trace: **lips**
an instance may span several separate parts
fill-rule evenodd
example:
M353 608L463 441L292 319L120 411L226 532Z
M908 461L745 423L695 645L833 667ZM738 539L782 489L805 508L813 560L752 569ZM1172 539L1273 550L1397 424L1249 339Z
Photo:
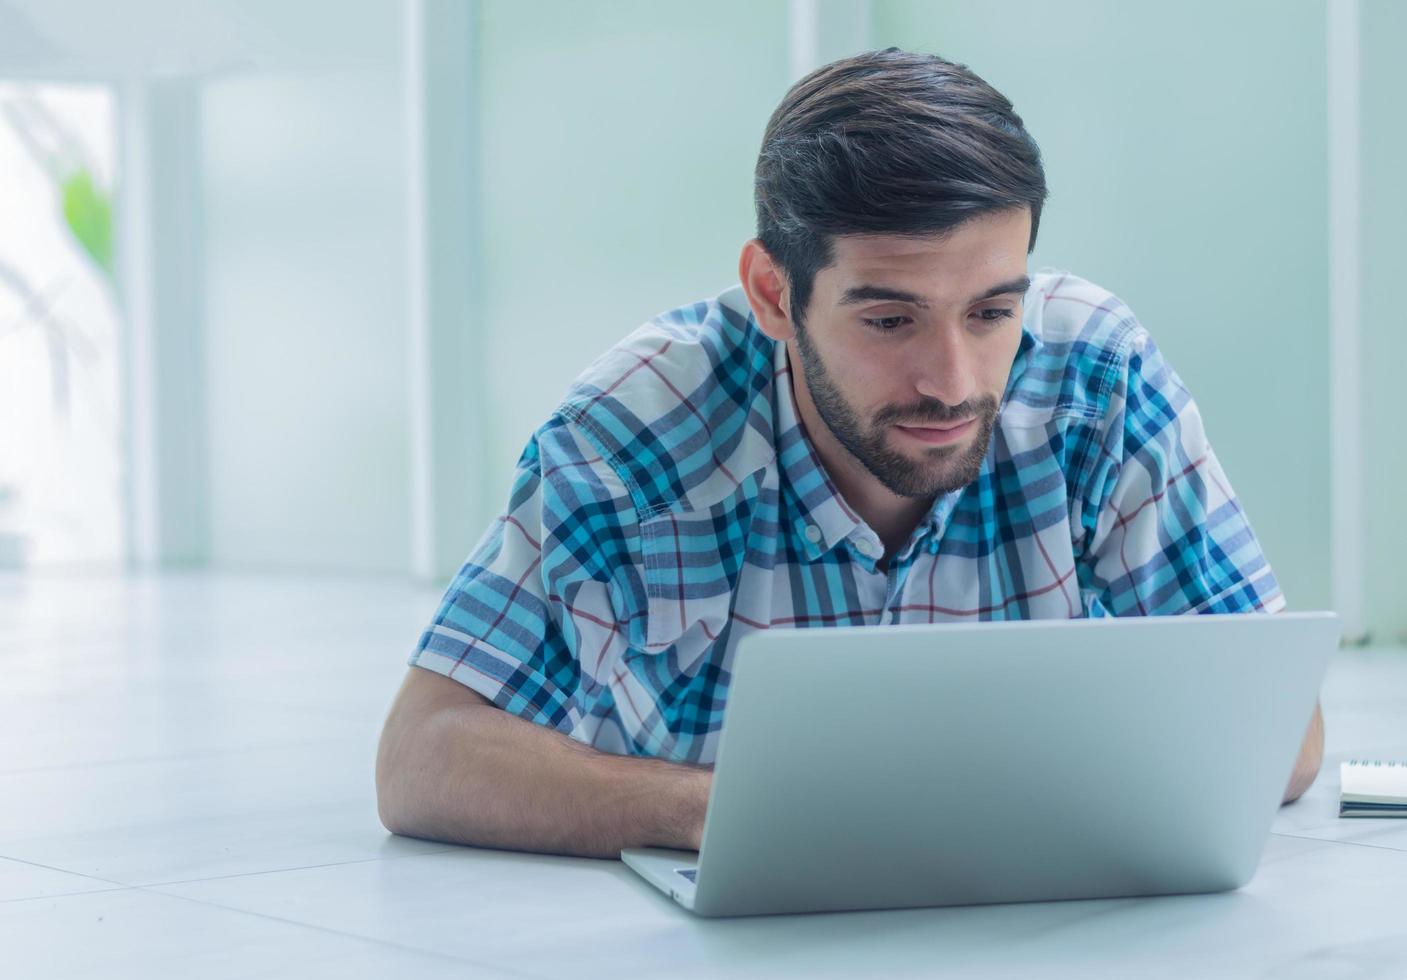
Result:
M900 432L909 437L929 445L941 445L954 442L962 438L975 426L976 417L959 422L938 424L906 425L896 425Z
M908 428L934 429L942 431L947 431L965 426L975 420L975 418L966 419L949 423L926 423L904 426Z

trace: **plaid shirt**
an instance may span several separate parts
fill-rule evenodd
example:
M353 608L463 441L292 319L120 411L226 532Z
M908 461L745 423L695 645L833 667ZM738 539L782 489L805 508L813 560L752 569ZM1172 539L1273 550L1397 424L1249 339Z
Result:
M840 497L798 422L785 348L759 331L740 287L654 318L592 364L531 439L519 460L508 504L455 576L409 663L450 676L509 711L606 751L709 764L716 755L736 644L754 629L862 624L1279 611L1285 599L1203 430L1194 400L1127 306L1103 289L1073 276L1042 272L1026 294L1022 336L987 455L976 481L939 499L883 571L881 540Z

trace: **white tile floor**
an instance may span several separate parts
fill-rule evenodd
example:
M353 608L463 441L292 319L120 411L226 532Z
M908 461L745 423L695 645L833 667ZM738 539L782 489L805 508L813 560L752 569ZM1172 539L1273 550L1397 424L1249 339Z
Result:
M1070 975L1103 975L1119 949L1139 963L1175 962L1180 974L1312 976L1317 955L1407 965L1407 938L1395 940L1389 916L1407 900L1407 821L1340 821L1336 815L1337 779L1324 776L1302 801L1281 811L1260 869L1249 887L1228 895L800 917L726 923L697 920L667 902L618 863L452 847L390 836L376 818L373 775L375 741L411 648L441 595L394 580L188 574L130 579L86 576L0 577L0 976L27 977L551 977L569 962L573 976L712 975L724 969L780 975L851 975L862 961L902 976L926 973L940 960L997 977L1047 970L1057 955ZM1346 755L1407 756L1407 652L1343 652L1323 689L1329 736L1327 773ZM1284 952L1236 938L1261 933L1292 936Z
M26 964L12 976L162 976L243 976L276 966L287 975L383 976L413 964L413 975L464 975L464 961L270 916L232 911L202 900L157 893L152 886L354 863L373 863L447 850L446 846L387 835L375 815L373 768L376 738L413 643L433 612L440 593L392 580L191 575L130 579L76 575L0 578L0 800L0 948L8 965Z

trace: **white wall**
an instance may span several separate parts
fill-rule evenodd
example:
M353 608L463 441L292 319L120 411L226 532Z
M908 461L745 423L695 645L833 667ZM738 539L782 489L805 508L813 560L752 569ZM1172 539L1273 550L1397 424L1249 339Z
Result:
M655 313L706 297L734 283L740 247L754 232L752 172L766 120L791 81L787 3L726 0L705 4L632 2L575 4L489 0L481 4L485 258L484 326L489 364L492 512L505 503L513 464L524 443L587 363Z
M583 366L649 316L724 288L734 280L738 250L752 233L751 172L765 119L791 80L787 3L573 5L482 0L471 23L436 0L417 6L426 41L405 46L408 1L355 8L356 65L302 70L280 65L209 81L203 106L210 393L211 561L221 565L408 570L448 578L505 502L516 455ZM460 28L471 71L457 71L439 30ZM407 79L426 86L422 119L404 90ZM411 389L412 369L432 386L427 400ZM407 266L405 249L416 241L423 252ZM455 233L460 221L475 223L472 237ZM384 46L371 46L367 32L384 34Z
M1407 265L1407 118L1402 108L1407 91L1407 65L1402 56L1402 40L1407 37L1407 5L1396 0L1363 0L1361 12L1362 130L1362 343L1364 558L1363 576L1367 622L1377 641L1407 643L1407 509L1403 503L1403 488L1407 483L1407 441L1402 432L1407 409L1402 372L1407 360L1407 308L1402 301L1403 272Z
M206 301L210 458L210 560L221 566L404 571L409 565L408 393L403 150L398 4L359 5L357 28L384 36L382 64L324 69L261 71L209 82L203 105L203 156L206 162Z

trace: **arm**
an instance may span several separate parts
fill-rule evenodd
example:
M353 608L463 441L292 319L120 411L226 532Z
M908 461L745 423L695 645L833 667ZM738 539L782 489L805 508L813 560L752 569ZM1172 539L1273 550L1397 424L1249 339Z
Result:
M383 729L375 768L380 821L393 833L465 844L616 859L624 846L651 846L698 849L712 775L710 769L651 759L610 755L502 710L462 684L426 669L410 668Z
M1320 705L1316 703L1315 709L1282 802L1282 805L1293 801L1303 794L1315 780L1322 762L1324 737L1323 720Z
M623 846L660 845L697 848L711 775L696 767L604 753L590 747L601 724L612 724L598 703L628 671L624 659L645 641L646 619L638 521L629 491L608 462L562 415L555 415L532 436L519 461L507 506L456 574L411 658L411 666L385 724L377 759L378 805L382 821L392 832L460 843L616 858Z

